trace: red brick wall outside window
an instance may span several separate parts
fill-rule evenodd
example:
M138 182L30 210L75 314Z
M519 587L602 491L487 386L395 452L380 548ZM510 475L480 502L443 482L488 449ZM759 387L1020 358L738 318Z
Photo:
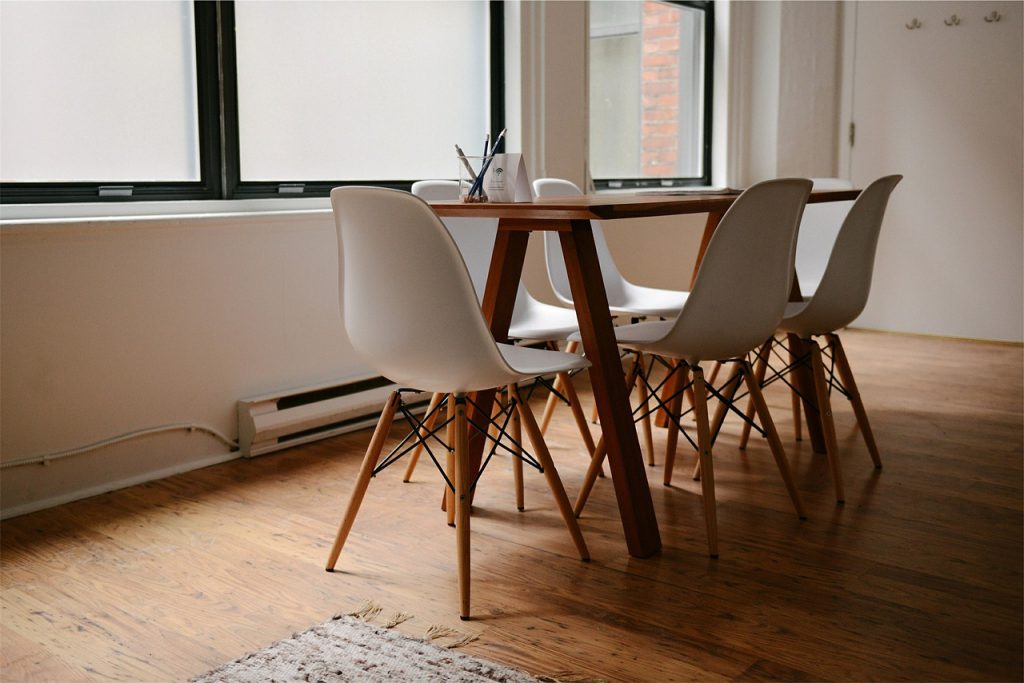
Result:
M680 30L678 9L659 2L644 2L641 34L642 58L641 166L641 175L645 177L669 177L677 175L679 132L679 86Z

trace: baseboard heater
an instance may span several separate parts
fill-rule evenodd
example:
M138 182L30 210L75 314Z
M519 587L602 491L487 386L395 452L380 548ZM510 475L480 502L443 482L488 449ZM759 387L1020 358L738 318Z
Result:
M238 401L239 448L243 457L252 457L372 426L376 421L387 397L397 386L389 380L378 376L367 376L338 382L284 391ZM429 398L428 394L413 394L403 396L411 404L421 403L424 409Z

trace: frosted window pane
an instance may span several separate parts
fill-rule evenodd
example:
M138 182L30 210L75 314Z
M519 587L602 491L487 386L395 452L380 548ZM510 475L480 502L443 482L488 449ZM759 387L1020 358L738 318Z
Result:
M0 176L7 182L195 181L200 180L193 3L189 2L44 2L3 0L0 5Z
M641 57L639 33L620 35L612 35L591 41L590 54L590 128L591 132L590 163L593 176L599 178L640 178L640 118L641 106L639 73Z
M236 4L236 22L241 178L245 181L304 180L365 180L453 178L457 171L453 144L460 143L469 153L480 154L488 120L487 2L245 2Z
M590 174L597 179L690 178L703 176L704 47L703 10L663 3L626 1L591 2L589 68L590 116Z

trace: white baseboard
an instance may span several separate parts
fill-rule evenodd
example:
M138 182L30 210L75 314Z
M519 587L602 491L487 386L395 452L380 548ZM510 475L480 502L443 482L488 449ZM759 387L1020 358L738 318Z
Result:
M33 501L13 507L0 509L0 519L7 519L56 506L143 483L222 463L242 457L238 449L224 453L217 454L200 459L190 461L166 468L146 472L132 477L110 482L106 482L100 485Z

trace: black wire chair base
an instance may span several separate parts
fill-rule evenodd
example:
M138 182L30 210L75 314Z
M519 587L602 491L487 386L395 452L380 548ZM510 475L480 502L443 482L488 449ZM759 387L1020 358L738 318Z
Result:
M398 410L411 428L409 432L374 469L372 474L375 478L382 471L399 461L418 446L422 446L449 489L455 491L454 485L432 449L431 442L446 453L454 452L454 446L437 435L454 421L451 417L429 429L426 424L443 409L447 411L448 403L453 397L449 394L421 419L417 418L403 399L403 394L420 392L414 389L403 388L398 390ZM490 449L469 489L473 490L493 457L500 448L543 474L543 467L532 454L527 451L520 442L514 439L507 429L517 405L513 398L500 404L501 408L496 415L487 417L484 425L467 417L468 426L491 443ZM478 415L486 414L477 403L466 397L466 402L474 407ZM498 436L491 436L490 427L496 428Z
M660 356L652 355L652 360L647 370L638 367L638 380L643 382L648 393L648 403L642 404L633 410L635 424L661 410L695 450L699 451L698 444L682 424L682 418L693 412L693 407L681 412L678 418L672 414L670 403L679 398L695 384L691 380L668 396L659 396L661 391L676 373L685 369L690 370L694 368L683 362L673 366ZM738 394L731 388L733 383L740 385L743 381L743 374L749 366L727 380L717 388L710 383L704 383L708 393L747 423L761 435L765 435L765 430L737 407L736 403L748 395L748 392ZM655 363L659 363L669 370L665 377L655 387L648 379ZM715 443L721 430L722 424L716 424L711 437L711 446ZM732 359L721 362L726 363L744 363L747 359ZM646 408L651 400L656 404L653 408Z
M786 341L773 336L769 341L769 352L765 358L759 349L753 353L757 361L764 361L771 374L766 376L761 382L761 387L764 388L777 381L782 381L807 405L817 408L816 396L808 397L785 377L795 370L811 367L811 351L790 360L783 357L777 347L786 347ZM834 390L842 395L848 400L852 400L850 392L837 375L835 354L831 342L822 346L813 338L801 339L806 344L815 344L826 361L824 365L828 393L830 398ZM779 368L772 364L772 356L782 364Z

